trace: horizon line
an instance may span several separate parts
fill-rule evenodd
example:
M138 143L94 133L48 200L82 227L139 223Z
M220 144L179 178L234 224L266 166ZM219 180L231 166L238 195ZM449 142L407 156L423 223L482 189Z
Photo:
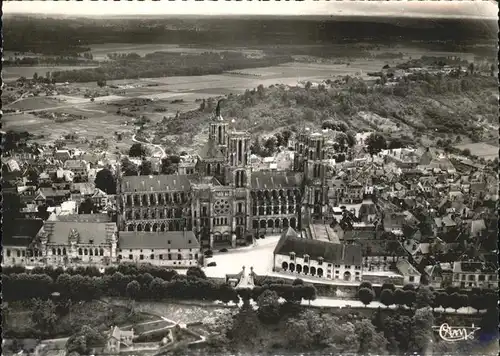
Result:
M470 16L458 15L441 15L435 14L431 15L417 14L410 15L400 14L333 14L329 15L319 14L309 14L305 15L297 14L286 14L284 15L278 14L203 14L175 13L177 14L115 14L69 14L53 12L49 13L38 13L18 11L13 11L9 13L3 13L3 17L7 17L15 15L38 17L47 17L55 19L80 18L98 18L102 19L111 18L128 18L133 17L138 19L151 17L162 18L176 18L180 17L199 18L266 18L296 18L309 19L313 18L358 19L364 18L407 19L416 19L420 20L424 19L433 20L473 20L498 21L499 17ZM62 15L62 18L54 18Z

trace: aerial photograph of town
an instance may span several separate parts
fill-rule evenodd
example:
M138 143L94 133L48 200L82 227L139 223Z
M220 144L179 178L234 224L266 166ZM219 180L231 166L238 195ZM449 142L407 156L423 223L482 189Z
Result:
M73 2L7 1L3 4L2 94L2 356L329 355L495 355L499 354L498 263L498 158L499 154L498 5L495 1L404 1L202 2L186 1Z

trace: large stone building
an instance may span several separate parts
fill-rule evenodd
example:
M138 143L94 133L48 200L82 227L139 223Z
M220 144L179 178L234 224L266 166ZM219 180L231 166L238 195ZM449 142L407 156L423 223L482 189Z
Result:
M308 224L311 213L317 217L321 216L327 205L326 194L324 156L324 138L322 134L305 131L298 136L297 151L293 171L253 171L250 159L250 135L246 132L231 130L218 111L209 124L209 137L206 144L198 155L194 174L186 175L129 176L120 177L119 190L119 213L118 227L120 231L138 232L175 231L193 231L203 247L237 246L258 236L273 233L280 233L288 226L299 230L304 223Z
M292 228L288 228L282 235L274 251L273 262L273 271L291 273L300 276L307 276L323 278L334 280L341 280L347 282L354 282L361 281L363 269L362 262L362 252L360 246L337 243L323 240L300 237Z

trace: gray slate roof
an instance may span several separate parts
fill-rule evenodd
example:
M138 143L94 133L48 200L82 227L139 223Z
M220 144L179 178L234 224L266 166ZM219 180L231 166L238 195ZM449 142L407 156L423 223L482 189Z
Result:
M201 245L192 231L166 231L164 232L119 232L119 248L123 249L198 249Z
M252 189L277 189L296 188L300 188L302 180L301 174L291 174L287 175L268 172L263 171L253 172L251 178L251 185Z
M178 175L175 174L171 175L162 175L140 176L125 176L122 180L122 193L145 192L149 192L178 191L188 191L191 187L191 181L190 183L191 176L187 175Z
M354 245L337 244L325 241L301 238L290 236L285 232L280 239L274 251L274 254L287 255L293 252L298 256L309 255L310 259L317 260L321 257L327 262L337 264L361 265L362 261L361 247Z
M47 232L48 238L48 244L68 244L70 233L72 234L76 232L79 236L79 242L83 244L88 244L93 239L93 245L106 244L107 239L110 239L116 230L116 224L107 222L89 222L55 221L46 221L43 227L43 231Z

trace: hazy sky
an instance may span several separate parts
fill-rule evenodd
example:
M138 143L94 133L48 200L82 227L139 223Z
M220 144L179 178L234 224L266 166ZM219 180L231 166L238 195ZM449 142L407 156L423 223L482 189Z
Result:
M338 1L316 0L294 1L264 1L250 0L236 1L214 0L197 1L193 0L159 1L92 1L88 0L78 1L52 1L3 1L3 10L4 14L19 13L79 15L163 15L177 15L182 14L193 15L313 15L382 16L426 17L498 19L498 6L495 1L483 0L441 1L437 0L409 1Z

